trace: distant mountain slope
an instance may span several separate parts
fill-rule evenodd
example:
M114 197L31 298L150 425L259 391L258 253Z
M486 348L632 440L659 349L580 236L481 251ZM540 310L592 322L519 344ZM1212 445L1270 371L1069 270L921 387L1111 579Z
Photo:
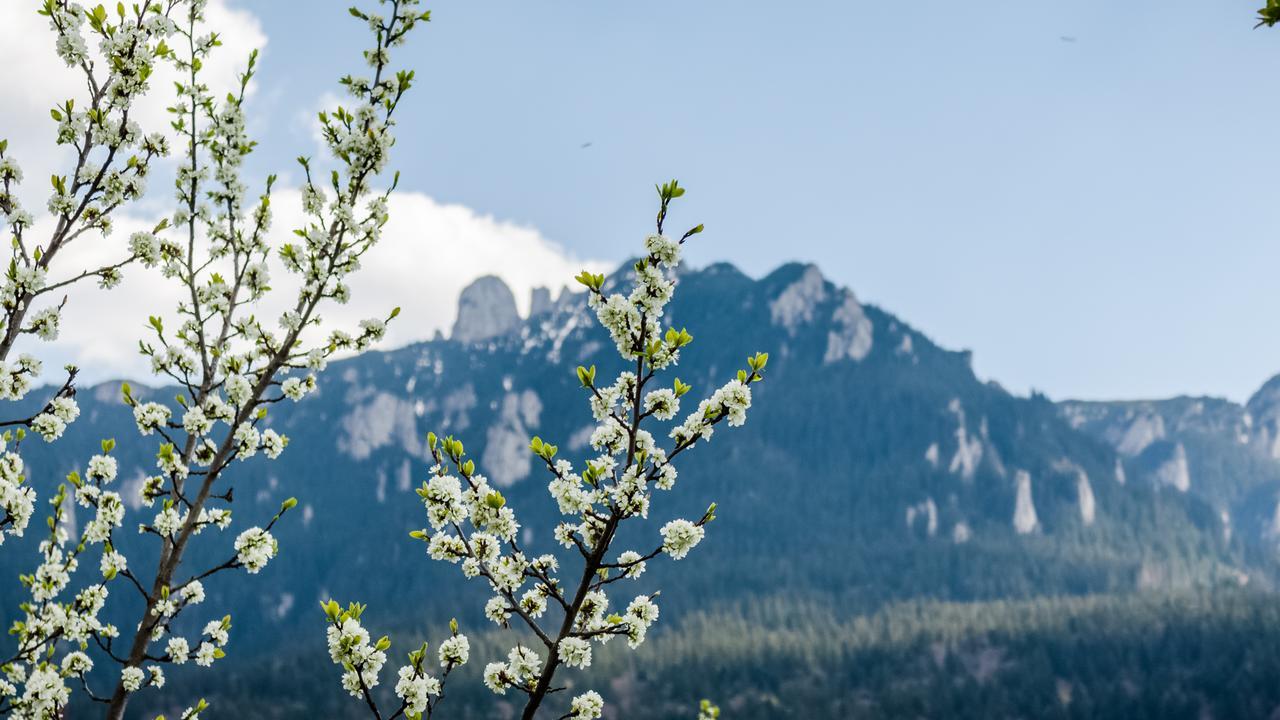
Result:
M1226 532L1235 536L1257 561L1269 561L1280 544L1280 375L1270 380L1243 405L1218 398L1186 397L1152 401L1059 402L1062 414L1071 425L1111 445L1125 460L1135 478L1203 499L1215 508Z
M663 587L664 622L694 610L786 587L790 594L834 601L851 613L903 598L969 599L1018 598L1235 582L1245 577L1244 550L1227 532L1213 494L1170 491L1179 481L1135 482L1150 469L1143 456L1106 433L1107 413L1090 406L1058 406L1042 397L1019 398L974 377L968 353L943 350L908 324L825 280L816 267L792 263L756 281L726 263L684 273L670 321L688 326L696 340L680 361L679 376L704 394L756 350L771 352L768 381L757 390L752 418L731 441L716 440L688 455L676 492L655 500L649 535L670 516L697 514L715 499L721 508L704 545L687 560L651 569L640 584ZM572 460L583 456L591 419L572 369L595 362L607 374L613 352L578 295L536 296L532 317L512 320L509 295L490 278L461 305L482 322L463 342L441 339L337 362L326 372L317 396L274 410L269 423L293 439L282 459L267 466L249 461L232 473L239 523L263 522L287 496L298 496L301 511L278 527L283 556L259 576L209 583L210 607L234 609L238 626L233 643L241 652L277 642L283 631L322 652L315 601L325 597L369 599L382 616L442 620L454 614L476 626L485 595L478 583L461 583L454 567L433 563L407 533L426 524L414 488L426 477L423 438L428 430L459 436L516 508L535 553L555 548L549 533L558 516L526 448L531 434L556 442ZM138 478L153 461L143 453L115 383L82 392L83 415L54 453L33 444L29 461L44 488L90 454L101 436L119 438L123 482ZM200 539L218 550L191 558L193 566L229 554L233 536ZM0 557L10 578L29 557L7 549ZM6 609L15 607L17 587L0 588ZM173 392L136 390L162 400Z

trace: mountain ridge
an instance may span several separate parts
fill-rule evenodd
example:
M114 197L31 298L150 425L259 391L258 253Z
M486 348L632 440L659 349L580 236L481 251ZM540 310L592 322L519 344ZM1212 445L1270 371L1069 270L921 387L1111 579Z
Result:
M749 352L769 351L768 381L756 389L751 419L731 442L713 442L685 456L678 488L656 499L649 524L621 541L647 546L663 521L719 503L718 517L698 551L679 563L654 565L636 589L663 589L663 622L785 587L793 598L815 598L855 615L905 600L988 601L1232 585L1271 586L1276 571L1254 531L1263 521L1219 512L1219 495L1201 493L1202 456L1194 443L1183 448L1192 482L1184 491L1158 478L1140 455L1122 453L1103 428L1115 408L1097 408L1101 419L1073 426L1072 410L1040 395L1018 396L973 374L971 351L944 349L897 316L828 281L815 266L792 262L756 280L725 262L683 272L666 321L695 335L676 371L699 397L738 369ZM457 435L521 517L523 543L534 553L556 549L549 533L559 516L526 446L536 433L576 462L584 456L592 420L573 368L596 363L604 376L622 368L580 293L549 294L507 331L464 341L440 338L334 361L321 377L319 390L299 404L274 407L266 422L293 440L281 459L267 465L251 458L229 475L240 528L269 519L285 497L298 496L300 509L276 526L282 557L256 576L208 584L209 603L237 612L237 648L253 657L270 650L269 638L299 632L301 647L324 653L314 610L317 599L375 601L386 622L444 623L454 614L469 627L483 626L484 588L458 580L455 568L431 562L407 533L426 524L414 487L426 478L425 432ZM119 383L105 383L81 391L82 415L55 448L32 444L27 458L42 491L95 451L99 438L115 436L126 500L152 463L119 396ZM233 538L214 535L191 552L190 566L221 560ZM0 560L12 576L29 556L9 551ZM149 551L124 537L132 561L146 563ZM135 386L135 392L163 402L166 389ZM0 599L13 608L20 593L0 585ZM126 522L135 522L140 511L134 499Z

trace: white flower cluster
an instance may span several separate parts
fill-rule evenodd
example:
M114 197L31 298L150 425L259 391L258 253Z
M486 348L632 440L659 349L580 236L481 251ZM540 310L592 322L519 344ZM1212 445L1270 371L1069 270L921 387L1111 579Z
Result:
M424 673L410 666L402 666L398 672L398 679L395 689L396 696L402 699L405 705L405 712L410 717L423 715L427 709L433 697L440 697L442 686L439 679Z
M740 380L733 380L717 390L712 397L702 401L696 411L688 416L680 426L671 430L670 437L680 445L690 445L700 439L709 441L712 435L714 422L726 417L729 425L735 427L743 425L746 419L746 411L751 407L751 392L749 387Z
M560 641L557 650L560 661L567 666L584 669L590 666L592 658L592 649L589 641L575 637L567 637Z
M328 645L331 661L345 669L342 679L342 685L352 696L361 697L364 692L377 686L379 682L379 674L386 660L386 652L370 643L370 635L361 624L357 614L347 617L339 623L331 625L328 630Z
M194 654L194 660L197 665L203 667L210 667L217 659L221 659L225 654L223 649L229 640L229 632L231 624L230 616L226 616L221 620L214 620L207 623L202 630L203 637ZM153 641L161 638L153 636Z
M683 559L703 538L705 534L704 528L685 519L678 519L667 523L660 530L663 540L662 550L676 560Z
M542 667L542 659L536 651L521 645L515 647L509 652L507 662L493 662L486 665L483 674L484 683L493 692L500 695L505 694L506 690L513 687L531 689L533 684L537 679Z
M343 668L342 685L352 696L363 698L370 703L375 703L371 692L380 682L380 672L386 661L386 651L392 644L385 636L373 643L360 620L365 607L354 602L344 611L333 600L322 604L329 621L328 644L331 661ZM403 702L403 710L408 717L429 716L434 702L443 696L444 680L426 671L427 647L425 642L420 649L408 653L409 663L399 668L394 692ZM452 635L439 646L437 656L446 678L451 671L467 663L470 655L470 643L466 636L458 633L456 621L451 624Z
M595 720L603 716L604 702L603 698L595 691L588 691L575 697L571 702L571 713L569 717L573 720Z
M32 355L22 354L15 363L11 363L0 361L0 399L17 401L23 399L31 389L33 379L41 373L42 363Z
M468 661L470 656L470 646L468 638L464 635L453 635L442 643L438 651L438 656L441 667L448 668L465 665Z
M64 395L55 398L50 402L46 410L37 415L31 422L31 428L47 442L52 442L61 437L68 425L78 418L80 411L77 403L72 397Z
M277 554L278 544L270 533L260 528L255 527L244 531L236 539L234 545L237 555L238 562L245 567L248 573L256 574Z
M42 718L61 715L72 692L66 680L85 676L95 667L91 658L80 649L68 651L56 662L61 640L81 649L93 640L108 642L119 635L117 628L99 619L109 594L107 583L125 569L125 560L111 545L112 532L123 523L124 505L118 494L105 488L117 477L117 462L109 453L114 443L103 442L104 453L91 457L83 475L75 471L67 477L74 490L74 502L94 513L75 538L70 535L67 485L61 485L52 502L48 537L39 544L40 564L25 580L31 600L23 605L24 618L13 626L19 651L4 669L5 679L0 682L0 697L16 717ZM102 579L74 592L70 587L83 555L96 545L102 547ZM144 670L134 667L122 673L121 680L130 692L147 685L159 687L165 682L158 666ZM0 462L0 473L20 472L21 458L8 452Z
M22 536L34 512L35 492L30 486L25 485L25 465L21 456L17 453L6 450L8 439L6 432L6 438L0 441L0 508L5 514L0 520L3 524L3 532L0 532L0 545L7 535Z

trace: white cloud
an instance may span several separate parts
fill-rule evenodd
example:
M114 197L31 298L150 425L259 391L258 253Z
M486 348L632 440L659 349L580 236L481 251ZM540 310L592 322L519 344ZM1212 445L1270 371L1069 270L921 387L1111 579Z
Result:
M600 262L580 262L533 228L479 214L461 205L439 203L419 192L394 193L389 204L391 216L381 242L366 255L362 269L350 278L353 299L347 305L328 304L321 309L327 327L353 328L360 319L383 316L395 306L403 308L380 347L388 349L431 337L438 330L449 333L461 289L480 275L494 274L503 278L515 293L522 313L527 313L532 289L539 286L557 288L569 285L581 268L604 269ZM71 361L81 367L86 381L125 377L146 381L150 371L137 349L138 340L150 337L146 318L152 314L169 316L182 294L176 281L160 277L159 271L130 268L121 286L108 292L84 285L71 291L59 341L27 345L23 349L37 353L51 369ZM110 239L94 238L70 247L58 260L62 270L50 276L55 279L108 260L131 232L154 224L154 219L122 217ZM277 212L272 231L273 247L291 238L291 229L302 221L297 190L277 190L272 205ZM261 317L275 317L294 293L293 279L276 265L272 269L273 300L254 310Z
M536 287L560 288L572 284L572 278L585 267L598 271L606 266L599 262L583 262L543 236L534 228L482 215L460 204L441 204L421 193L396 193L392 197L385 239L369 256L364 268L351 281L353 296L365 308L375 312L399 305L403 311L388 334L389 347L429 337L438 329L448 332L456 313L458 296L462 288L480 275L493 274L502 278L513 290L522 314L527 314L531 291Z
M449 332L461 288L480 275L497 274L511 286L523 313L528 311L529 293L535 286L562 287L583 267L602 268L599 263L580 263L530 227L478 214L465 206L441 204L422 194L405 192L393 195L384 240L365 257L365 267L351 278L352 303L324 308L323 315L331 326L353 327L360 319L383 316L395 305L403 308L381 347L390 348L431 337L438 330ZM0 93L7 101L0 119L0 136L8 139L28 177L23 199L33 211L42 209L48 189L42 178L69 171L69 157L54 146L49 108L82 91L82 77L62 65L53 51L53 32L30 3L0 2ZM147 381L151 373L137 349L139 339L148 338L147 315L170 316L182 294L176 282L141 268L127 268L122 286L105 292L90 284L72 287L59 340L53 343L26 342L18 349L38 354L49 371L69 362L81 366L85 382L122 376ZM52 282L116 260L130 232L150 227L168 211L168 185L154 179L147 200L115 218L115 231L107 238L86 235L60 253L50 276ZM250 50L264 47L268 40L258 19L249 11L228 7L227 0L211 0L206 13L212 29L223 32L223 44L206 67L206 78L217 96L232 88ZM146 130L168 130L166 107L173 70L165 67L152 82L155 95L139 103L135 116ZM274 196L273 246L286 241L301 219L297 190L281 189ZM261 316L275 317L292 293L288 278L278 266L273 269L276 300L254 310ZM315 135L314 112L296 119ZM48 218L40 218L33 237L52 228ZM316 106L331 105L337 96L325 95Z

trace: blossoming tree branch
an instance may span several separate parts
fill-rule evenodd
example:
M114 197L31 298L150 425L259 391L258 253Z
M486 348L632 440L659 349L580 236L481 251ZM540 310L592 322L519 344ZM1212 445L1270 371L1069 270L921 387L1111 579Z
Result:
M90 99L53 109L60 143L74 145L78 162L71 176L55 176L48 208L57 225L42 245L30 236L34 222L13 193L22 173L0 142L0 208L14 243L3 299L5 331L0 347L1 360L21 333L55 336L61 303L29 313L37 299L72 282L96 277L104 287L118 283L122 266L140 260L180 286L183 298L171 316L151 316L152 340L139 343L158 377L181 388L173 405L142 400L125 384L122 391L142 436L157 438L156 474L143 481L139 501L155 511L136 528L159 543L153 566L132 566L114 541L124 525L125 502L111 484L116 478L115 441L106 439L83 473L72 472L54 495L36 570L22 579L32 596L13 625L14 645L0 669L0 714L20 718L62 718L77 688L111 720L122 718L133 694L165 686L164 666L190 662L207 667L224 656L232 625L229 613L197 613L205 598L204 581L227 571L259 572L279 550L270 530L297 501L287 500L275 515L227 540L227 560L209 567L187 567L183 558L197 537L230 529L232 495L224 478L236 462L260 455L276 459L289 441L267 426L268 407L285 400L299 401L316 388L316 376L337 351L362 350L384 335L386 318L366 320L356 329L322 331L318 309L327 301L347 302L351 293L344 280L381 236L391 189L373 190L393 144L393 116L414 75L392 69L390 55L428 15L412 0L381 0L388 14L350 10L373 34L372 47L363 53L370 74L341 78L352 103L319 115L334 164L327 184L315 181L311 160L299 159L306 177L301 196L307 225L293 230L297 240L274 249L296 288L288 309L275 320L253 314L273 291L268 267L273 175L254 202L241 178L242 161L257 145L245 133L244 102L257 60L251 54L236 91L217 98L200 74L221 42L204 21L205 0L175 0L90 9L69 0L46 0L41 10L57 35L57 53L67 65L84 71ZM185 150L175 172L176 209L171 216L130 238L119 262L51 282L45 276L57 251L92 229L106 236L112 211L141 194L149 163L169 151L163 135L145 135L128 117L132 100L148 91L148 79L157 63L170 62L179 74L170 128ZM0 460L0 495L6 532L20 535L33 511L34 493L23 478L21 458L11 450ZM20 426L4 440L17 444L28 426L51 442L75 416L73 370L41 414L6 424ZM0 395L11 400L23 396L39 370L39 361L26 357L0 369ZM122 629L99 618L108 601L120 592L136 594L137 618ZM96 580L72 584L89 551L101 551ZM74 535L67 514L72 501L93 515ZM207 706L202 699L182 713L184 720L196 719ZM93 672L100 662L119 667L115 673Z
M619 605L609 593L645 573L647 564L662 556L681 561L701 541L717 510L714 503L692 519L676 519L659 528L650 547L620 548L614 543L623 524L646 521L654 496L675 486L677 457L711 438L717 425L742 426L751 403L751 386L761 380L768 358L763 352L748 358L746 367L667 430L692 387L675 377L665 386L658 378L673 367L693 338L687 330L664 325L664 310L674 295L681 245L703 229L700 224L674 240L663 232L670 203L685 192L674 180L660 186L656 233L645 239L645 255L634 266L629 290L587 271L578 276L600 323L610 334L622 359L631 366L611 381L599 382L595 365L575 371L597 425L589 441L597 455L577 466L559 455L557 446L535 436L529 447L550 477L547 490L566 519L555 528L554 539L575 558L564 566L570 577L562 580L562 563L555 553L535 554L518 541L519 522L513 509L479 471L459 438L427 436L434 465L418 493L425 506L429 528L412 531L433 559L458 564L464 577L484 579L494 594L485 607L485 616L504 629L517 625L532 642L516 642L505 659L487 663L483 680L494 694L521 693L526 697L522 719L531 720L552 694L565 688L556 682L561 668L584 669L591 665L594 647L618 638L637 648L659 615L657 593L637 595ZM374 695L392 641L384 636L374 642L363 624L364 603L352 603L344 609L332 599L325 604L331 660L342 668L342 687L362 701L376 720L432 718L451 672L468 660L469 642L453 622L436 655L439 670L432 669L427 646L412 651L397 672L395 709L382 709ZM588 720L603 717L604 699L590 689L570 699L560 719ZM704 700L699 718L718 718L720 710Z
M20 196L38 192L27 185L18 158L34 149L10 148L8 141L0 138L0 226L7 230L10 256L0 286L0 399L12 404L26 397L42 371L42 361L26 352L13 359L16 347L25 339L57 340L68 288L95 281L102 290L119 285L124 267L137 262L153 266L157 260L149 233L140 233L114 251L115 259L106 265L86 268L65 262L67 248L111 232L116 212L142 196L153 163L169 154L169 142L161 132L148 132L133 118L135 102L148 90L150 76L169 51L165 41L171 33L170 17L179 0L155 3L110 17L103 7L91 11L71 2L48 0L31 10L46 17L56 38L55 51L62 62L82 77L84 91L48 110L56 128L53 142L69 151L71 165L51 177L46 207L49 221L38 228L34 215L23 205ZM65 380L34 415L7 412L0 423L6 429L0 449L0 544L8 536L22 536L34 512L36 491L27 481L19 447L31 429L48 443L57 440L80 413L74 398L77 369L68 365ZM97 43L96 53L90 53L85 30Z

